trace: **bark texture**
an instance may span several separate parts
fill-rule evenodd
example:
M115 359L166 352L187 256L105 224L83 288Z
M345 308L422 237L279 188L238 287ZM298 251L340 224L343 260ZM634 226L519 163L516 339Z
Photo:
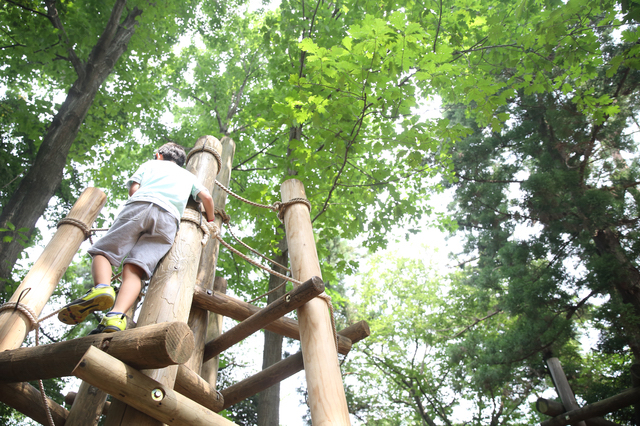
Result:
M279 383L258 394L258 426L264 426L279 425L280 385ZM264 330L265 338L262 369L265 369L282 360L282 353L283 337L279 334ZM285 248L280 255L274 256L273 260L282 265L287 266L288 257L288 253ZM268 296L268 303L271 303L284 295L286 290L284 286L282 288ZM269 282L269 291L281 285L282 279L271 275ZM272 268L285 275L286 271L278 267ZM281 244L287 246L284 238Z
M50 199L54 194L61 182L69 151L100 87L112 71L115 64L127 47L128 43L135 31L136 19L143 11L134 7L122 21L121 17L126 6L126 0L117 0L105 29L92 50L86 63L78 59L70 45L69 57L79 77L71 87L64 102L50 124L32 166L26 174L0 214L0 228L8 228L7 223L12 223L16 229L28 228L29 237L38 219L44 212ZM23 250L14 231L0 233L0 278L8 278L18 257ZM54 2L50 1L47 4L50 22L58 29L62 27ZM12 241L4 242L4 236L13 236ZM4 287L4 282L0 280L0 289Z

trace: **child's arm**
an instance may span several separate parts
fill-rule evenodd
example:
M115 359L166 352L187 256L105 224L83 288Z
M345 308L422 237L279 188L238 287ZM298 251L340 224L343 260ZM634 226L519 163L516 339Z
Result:
M129 197L133 196L134 193L139 189L140 185L139 183L135 182L134 182L130 185L129 190Z
M205 209L208 221L211 222L215 219L215 212L213 200L209 192L205 188L205 190L199 192L198 197L203 204Z

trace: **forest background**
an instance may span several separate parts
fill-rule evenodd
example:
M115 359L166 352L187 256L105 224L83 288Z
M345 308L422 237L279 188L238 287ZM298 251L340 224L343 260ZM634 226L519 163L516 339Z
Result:
M43 243L37 221L52 229L86 186L98 186L108 192L108 209L97 225L110 225L116 208L125 198L124 180L166 140L191 147L200 135L231 136L237 144L230 187L247 198L267 205L279 200L279 183L293 176L305 183L325 281L341 327L364 318L371 324L372 336L358 345L342 364L353 423L386 425L531 424L541 420L530 403L551 386L543 359L550 354L559 357L581 404L595 402L631 386L629 368L640 354L640 273L638 269L638 160L634 135L637 131L640 3L635 1L551 0L283 1L276 7L249 9L245 1L67 1L3 0L0 4L0 204L0 292L5 302L27 270L24 247ZM226 207L232 226L248 244L286 264L287 255L279 220L232 199ZM431 225L463 241L450 270L433 265L425 258L384 251L397 233L407 238L418 233ZM228 278L234 295L250 299L279 284L222 250L217 274ZM279 390L275 388L226 413L240 424L278 425ZM74 298L90 285L86 255L70 266L54 297L53 305ZM83 335L92 324L66 329L54 323L42 326L45 337L52 341ZM265 366L283 357L282 338L265 332ZM223 386L243 375L242 361L231 354L223 358ZM418 112L433 99L442 100L441 113L432 118ZM622 424L633 424L633 412L625 409L608 417ZM1 404L2 417L8 425L27 422ZM61 403L61 381L48 381L47 392ZM447 210L437 205L444 190L453 195Z

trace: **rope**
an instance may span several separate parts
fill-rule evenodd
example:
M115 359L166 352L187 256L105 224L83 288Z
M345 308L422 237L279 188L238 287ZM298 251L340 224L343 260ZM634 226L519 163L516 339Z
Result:
M284 286L286 286L287 281L285 280L277 287L253 299L247 302L248 303L250 304L265 297L274 292L280 289Z
M186 221L191 222L197 225L202 231L204 235L201 241L201 245L205 246L208 240L211 236L216 237L219 233L219 228L212 222L202 221L202 214L199 213L191 209L186 209L180 221Z
M249 263L269 273L285 280L285 282L278 287L249 302L249 303L260 299L283 286L288 281L298 285L302 285L302 282L291 277L286 276L262 265L245 255L224 241L220 235L215 236L222 245ZM325 301L329 307L331 323L333 331L336 348L338 348L338 341L336 325L334 315L334 311L331 300L331 297L327 294L323 292L323 293L317 296Z
M86 239L91 237L91 230L86 224L79 220L67 217L66 217L62 219L57 223L57 228L64 224L68 224L73 225L81 229Z
M224 241L220 235L216 235L216 237L221 244L231 251L236 254L249 263L257 267L266 271L275 276L299 285L303 283L291 277L288 277L282 274L262 265L254 260L248 257Z
M286 202L277 202L273 204L278 207L278 217L283 223L285 211L287 207L294 204L301 203L305 205L309 210L311 212L312 207L310 202L304 198L294 198Z
M60 310L57 311L43 318L38 320L36 315L28 306L21 303L20 301L32 288L25 288L20 294L17 302L8 302L0 306L0 312L11 309L18 311L24 315L29 321L30 328L28 332L29 332L35 329L35 346L39 346L39 323L58 313ZM48 421L50 426L55 426L50 407L45 392L43 381L39 378L39 384L42 401L45 409Z
M257 207L268 209L278 213L278 218L283 221L285 208L293 204L300 203L305 204L310 212L312 208L310 203L307 199L303 198L294 198L286 202L276 202L271 205L262 204L255 202L249 200L235 193L225 186L220 182L216 179L215 184L228 194L250 205Z
M254 202L240 196L240 195L236 194L217 180L215 182L218 187L219 187L228 194L250 205L267 209L278 212L278 208L274 205L266 205Z
M210 147L205 144L200 148L195 148L191 150L188 154L186 158L185 164L187 164L192 156L197 153L203 152L207 152L213 155L216 160L218 167L218 174L222 168L222 160L220 155L214 148Z
M289 272L291 272L291 270L285 266L284 266L262 254L245 243L236 237L233 233L230 226L227 223L227 228L234 239L239 243L257 255L261 257L269 262L275 266L279 267Z
M220 216L222 223L226 224L230 223L231 218L230 217L225 211L224 209L221 209L217 207L214 207L214 214Z

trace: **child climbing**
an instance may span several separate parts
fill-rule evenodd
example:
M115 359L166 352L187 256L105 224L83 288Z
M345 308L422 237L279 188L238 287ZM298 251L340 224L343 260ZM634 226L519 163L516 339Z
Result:
M176 143L167 143L158 149L154 160L144 163L127 181L130 197L106 235L96 242L88 252L93 257L92 268L94 287L82 297L67 304L58 315L59 320L66 324L79 324L92 312L112 308L103 318L99 325L90 334L121 331L126 328L126 313L135 302L141 290L142 280L150 277L159 261L171 248L180 220L190 196L202 202L210 223L214 218L214 204L210 193L199 181L197 177L182 167L186 158L185 150ZM112 265L118 266L123 262L122 283L117 299L111 284Z

